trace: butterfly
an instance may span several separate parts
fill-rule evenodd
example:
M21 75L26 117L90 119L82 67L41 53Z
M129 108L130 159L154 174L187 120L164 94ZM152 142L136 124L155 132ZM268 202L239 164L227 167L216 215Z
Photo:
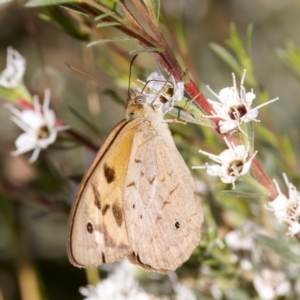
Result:
M195 186L193 177L176 147L167 124L157 107L147 102L146 97L141 92L131 91L126 108L126 119L120 122L112 131L102 146L82 180L70 213L68 228L67 250L69 259L72 264L79 267L97 266L106 263L111 263L127 257L131 263L136 264L145 270L166 274L175 270L187 260L200 241L203 216L199 199L195 195Z

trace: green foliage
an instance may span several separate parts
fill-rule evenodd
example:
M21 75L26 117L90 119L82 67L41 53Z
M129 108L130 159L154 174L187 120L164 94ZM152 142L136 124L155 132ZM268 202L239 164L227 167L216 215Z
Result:
M230 47L236 57L236 58L227 50L223 47L214 43L210 43L210 48L236 73L241 77L246 69L247 71L245 79L245 83L250 86L254 87L258 86L253 73L253 69L251 57L251 47L252 29L252 25L249 25L247 31L247 45L248 49L246 50L234 24L231 24L230 29L230 39L226 40L226 44Z
M274 239L264 235L258 234L254 236L262 245L268 248L282 257L286 261L291 263L300 264L300 258L298 254L293 253L290 249L289 244L288 246L284 240L282 240Z
M70 3L79 3L83 1L81 0L29 0L26 4L25 6L28 7L39 7L43 6L56 5Z
M276 51L279 58L295 73L298 78L299 81L300 79L300 51L292 41L288 41L287 43L286 41L286 50L280 49L279 49Z
M44 12L39 15L43 20L50 22L54 24L60 28L63 29L72 36L80 40L87 41L91 40L89 34L82 32L77 24L66 14L58 7L54 6L49 6L51 7L46 7L44 8Z

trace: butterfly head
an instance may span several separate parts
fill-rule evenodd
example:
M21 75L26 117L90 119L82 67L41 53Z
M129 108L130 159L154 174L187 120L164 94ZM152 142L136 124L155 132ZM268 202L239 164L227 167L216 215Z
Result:
M130 96L127 101L126 112L126 119L129 121L137 118L142 117L145 115L145 111L149 105L147 102L146 96L143 94L139 92L131 90L130 95Z

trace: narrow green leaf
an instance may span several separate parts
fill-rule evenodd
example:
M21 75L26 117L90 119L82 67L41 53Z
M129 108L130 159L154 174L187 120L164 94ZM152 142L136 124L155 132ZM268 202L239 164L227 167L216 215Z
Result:
M108 17L110 17L116 14L116 12L112 11L111 12L105 13L98 16L94 18L95 23L96 22Z
M271 144L272 146L276 148L278 145L278 139L276 135L265 127L260 124L261 123L257 123L256 125L255 123L256 136L259 135L260 139L261 139L265 142L267 142Z
M290 164L295 166L297 165L297 161L293 146L288 136L286 135L285 135L281 138L281 142L283 150L283 151L288 160L289 160Z
M286 50L278 49L276 52L278 57L297 75L298 79L300 79L300 51L295 45L293 42L290 41L286 43Z
M240 76L242 76L243 72L243 68L240 66L238 62L226 49L219 45L214 43L210 43L209 46L222 60L230 66L232 70Z
M224 190L219 193L226 196L234 197L238 197L250 199L255 199L257 198L266 196L266 194L260 193L246 192L242 192L237 190Z
M248 55L251 60L252 57L252 40L253 28L253 24L249 24L247 28L247 49Z
M89 39L89 35L81 31L77 23L75 23L73 19L60 8L56 6L50 6L44 8L45 13L39 15L41 18L45 20L53 23L60 28L61 28L67 32L74 37L81 40L88 41Z
M137 39L136 38L126 37L116 37L114 38L110 38L97 40L89 43L87 46L87 47L91 47L97 44L113 42L120 42L133 41L137 41Z
M258 234L254 236L258 241L260 243L264 246L272 250L279 255L284 259L289 262L293 263L300 264L300 258L298 254L297 255L293 253L290 249L290 247L285 245L284 242L277 239L276 240L267 236L259 234Z
M152 4L152 9L153 7L154 14L158 23L159 20L160 10L160 0L151 0Z
M144 48L130 51L129 54L132 55L138 54L144 52L162 52L162 50L158 48L154 47L147 47L149 48Z
M122 24L118 22L104 22L97 24L96 27L99 28L114 26L121 26Z
M11 102L15 102L20 99L22 99L30 103L32 103L32 98L24 84L21 84L21 85L15 88L12 88L8 89L4 87L0 86L0 98L2 98Z
M246 53L245 53L243 45L240 37L237 31L235 24L231 23L230 28L230 39L226 41L226 44L229 45L236 54L241 65L243 65L245 68L244 63L245 59L247 59Z
M153 19L153 17L155 18L155 22L158 24L159 17L160 11L160 0L144 0L144 3L147 8L149 14Z
M76 7L77 6L73 6L72 4L61 4L60 6L64 8L65 9L70 10L76 13L88 16L88 13L85 11Z
M34 7L43 6L54 5L68 3L78 3L83 1L81 0L30 0L24 5L27 7Z

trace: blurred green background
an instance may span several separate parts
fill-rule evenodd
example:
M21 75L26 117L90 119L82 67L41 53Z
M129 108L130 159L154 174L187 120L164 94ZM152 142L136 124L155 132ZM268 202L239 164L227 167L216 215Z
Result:
M75 175L82 175L95 155L93 152L70 143L70 147L60 147L59 143L41 154L39 161L32 165L26 163L29 156L11 157L9 153L15 149L14 142L20 131L9 119L11 113L0 106L0 163L1 167L0 214L0 300L40 299L30 293L36 277L44 299L83 299L77 288L86 284L85 272L72 266L66 257L66 230L69 210L78 185L69 178ZM13 1L5 3L0 2L0 70L5 69L7 46L13 46L27 60L27 66L24 81L32 95L37 94L42 101L45 87L51 88L51 105L59 118L85 136L95 144L100 145L115 124L124 118L124 106L116 102L106 92L108 87L114 88L121 94L121 98L126 99L127 78L130 60L120 59L110 52L105 44L86 49L86 43L74 39L60 29L38 17L44 10L39 8L24 8L24 1ZM212 89L217 92L222 88L232 85L232 71L209 47L210 41L225 46L224 41L229 38L230 23L234 22L242 39L245 40L247 25L253 24L252 53L254 73L260 87L268 91L271 99L279 96L280 100L268 107L268 117L264 121L268 127L289 138L297 154L299 149L300 103L300 88L299 79L282 61L277 54L278 49L285 49L287 41L291 41L300 46L300 2L293 0L229 0L225 1L213 0L162 0L162 9L170 16L182 20L188 45L188 55L199 77L203 92L208 98L213 99L205 87L208 83ZM87 117L98 128L99 134L93 134L72 112L72 108ZM100 80L107 86L102 86L89 80L68 68L64 63L65 61ZM155 60L146 54L142 54L138 59L138 64L143 66L151 72L156 70ZM116 79L106 74L104 68L121 75ZM258 154L258 159L267 162L268 154L263 152L263 157ZM292 166L297 173L298 166ZM28 298L21 297L27 294Z

